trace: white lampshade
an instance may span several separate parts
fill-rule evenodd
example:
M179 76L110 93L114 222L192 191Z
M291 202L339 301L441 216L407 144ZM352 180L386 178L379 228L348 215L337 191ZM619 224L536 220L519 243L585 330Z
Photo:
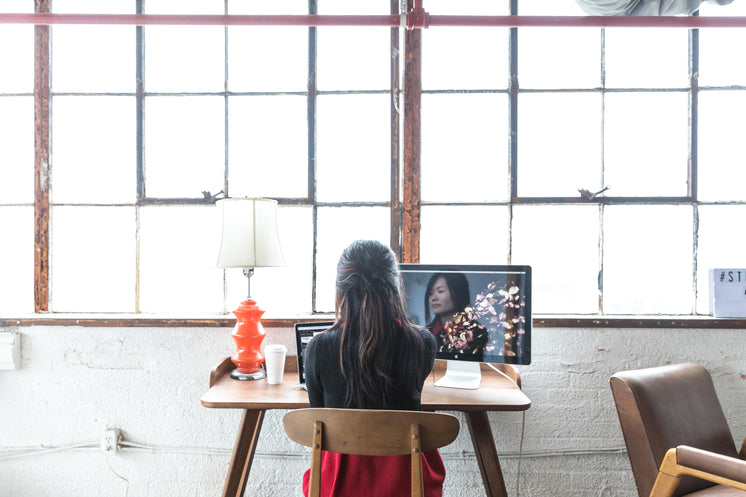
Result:
M220 250L217 263L217 267L230 268L248 268L286 266L279 240L277 225L277 201L271 199L255 198L228 198L219 200L216 204L222 215L222 233Z

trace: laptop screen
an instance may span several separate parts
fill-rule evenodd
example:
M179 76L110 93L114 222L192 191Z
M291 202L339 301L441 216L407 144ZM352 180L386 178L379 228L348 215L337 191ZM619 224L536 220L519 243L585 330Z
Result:
M298 366L299 382L301 385L305 385L305 377L304 366L305 350L312 337L324 331L333 325L333 321L325 321L323 322L314 322L296 323L294 327L295 331L296 345L296 351Z

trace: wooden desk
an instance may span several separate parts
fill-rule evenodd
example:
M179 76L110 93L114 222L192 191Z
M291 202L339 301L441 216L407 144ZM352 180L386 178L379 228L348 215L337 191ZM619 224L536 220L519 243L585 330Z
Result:
M268 385L266 380L240 381L230 378L228 373L235 367L228 357L213 368L210 379L210 388L201 398L202 405L209 408L227 408L240 409L244 411L235 443L223 491L223 497L242 497L251 468L265 412L271 409L293 409L309 407L307 391L294 387L298 381L296 356L287 356L283 385ZM443 374L444 366L437 360L435 369L426 382L422 394L422 410L433 411L439 410L464 412L487 496L494 497L508 497L487 413L491 411L522 411L530 408L531 402L511 380L482 364L482 383L478 390L468 390L434 387L433 382ZM503 365L495 365L509 376L520 386L520 376L514 367Z

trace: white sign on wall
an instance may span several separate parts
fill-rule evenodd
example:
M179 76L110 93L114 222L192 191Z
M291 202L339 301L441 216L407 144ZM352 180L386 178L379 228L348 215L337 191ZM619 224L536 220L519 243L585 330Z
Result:
M746 268L718 268L710 270L710 310L713 317L746 317Z

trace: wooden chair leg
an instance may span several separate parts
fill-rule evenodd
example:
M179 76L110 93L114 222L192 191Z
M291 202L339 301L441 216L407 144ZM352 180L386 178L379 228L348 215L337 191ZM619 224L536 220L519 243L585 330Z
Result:
M419 425L413 424L410 429L411 477L411 497L424 497L424 488L422 470L422 459L419 428Z
M312 453L310 473L309 497L320 497L321 460L322 450L323 422L319 421L315 421L314 426Z

